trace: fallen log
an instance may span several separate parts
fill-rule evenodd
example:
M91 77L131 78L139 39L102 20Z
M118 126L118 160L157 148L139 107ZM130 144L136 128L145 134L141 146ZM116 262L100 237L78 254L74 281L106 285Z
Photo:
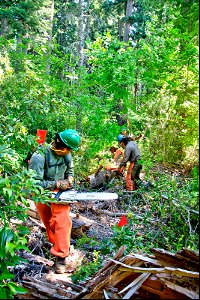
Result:
M51 260L45 258L38 255L35 255L25 251L24 249L21 254L22 257L26 259L30 262L32 261L44 264L44 265L53 266L54 262Z

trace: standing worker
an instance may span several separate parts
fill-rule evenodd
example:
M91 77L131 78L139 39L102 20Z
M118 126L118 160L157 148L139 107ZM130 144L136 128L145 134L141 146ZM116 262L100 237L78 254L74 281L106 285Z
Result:
M117 139L120 145L124 150L125 148L124 155L124 156L120 162L117 172L119 173L123 172L126 167L128 161L129 162L130 162L127 172L126 179L126 190L130 191L135 190L137 189L136 180L140 180L139 175L141 168L142 170L142 165L138 163L141 157L141 153L136 143L132 140L133 139L122 134L119 134Z
M74 173L73 160L71 154L71 150L77 150L80 143L80 137L77 131L72 129L67 129L56 134L53 142L46 149L43 153L35 152L32 156L30 160L29 168L34 170L36 173L37 184L45 189L52 190L59 190L63 191L72 187L74 179ZM49 242L53 244L50 251L56 258L55 263L55 273L65 273L67 270L67 264L69 263L67 259L70 254L70 242L72 225L72 221L69 215L70 209L69 205L53 203L47 205L39 202L36 206L41 219L45 226Z

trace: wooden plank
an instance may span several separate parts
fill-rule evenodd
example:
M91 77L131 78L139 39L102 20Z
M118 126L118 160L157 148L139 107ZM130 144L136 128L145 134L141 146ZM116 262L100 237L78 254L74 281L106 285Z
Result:
M146 281L146 279L151 275L147 273L143 273L140 277L139 275L139 280L136 285L132 285L134 286L124 295L122 299L130 299L135 292L140 288L144 281Z
M39 295L43 295L47 297L47 299L68 299L69 295L71 299L72 294L63 289L59 287L43 281L40 281L34 278L32 278L31 281L23 280L22 283L24 287L31 291L33 288L35 293L37 291Z
M162 266L175 267L194 271L198 271L199 269L197 265L199 265L199 258L196 254L192 254L192 252L184 252L189 254L188 255L188 256L182 251L182 254L178 252L179 253L172 253L163 249L153 248L151 250L154 254L156 258L160 263ZM193 257L195 257L195 260L192 260ZM186 258L184 257L187 256Z
M138 254L128 254L127 257L137 258L141 260L152 264L155 265L161 266L160 262L147 256L142 255Z
M110 299L105 289L103 289L103 292L105 299Z
M181 276L185 276L195 278L199 278L199 273L197 272L188 271L183 269L177 268L166 267L162 268L147 268L133 267L125 264L118 261L114 261L113 259L109 259L112 261L124 267L124 269L120 268L121 270L125 270L130 269L134 271L132 272L147 272L155 274L158 273L166 273L173 274Z
M132 282L117 294L121 294L123 293L129 289L131 289L133 287L137 286L138 282L139 284L144 277L145 279L145 280L151 275L148 273L143 273L139 276Z
M117 285L130 275L132 274L132 272L126 271L126 272L119 270L118 266L116 266L115 269L109 269L107 270L111 272L108 272L107 275L102 282L101 280L101 282L97 285L95 285L92 287L92 291L91 293L86 295L87 298L84 297L83 299L98 299L98 296L100 292L101 292L103 288L107 290L116 286ZM134 265L139 265L143 264L143 262L136 260L138 261L134 261Z
M89 283L88 287L89 292L91 292L91 293L86 295L86 297L90 297L91 298L87 298L83 297L83 299L92 299L96 297L99 293L104 288L108 290L110 287L114 287L115 286L125 278L130 275L131 275L132 272L124 272L120 270L119 270L118 266L114 265L114 267L112 264L112 266L104 271L101 275L96 278L94 278L92 282ZM142 264L144 262L138 262L138 260L132 260L132 264L138 264L138 263Z
M199 264L199 252L189 249L183 248L183 249L178 251L177 254L179 254L185 257L191 258L193 260L197 261Z
M167 287L176 291L190 298L191 299L199 299L199 295L196 293L183 287L177 285L169 281L162 278L161 279Z
M189 298L179 293L168 288L163 289L162 291L158 290L155 289L150 287L143 284L140 289L142 289L147 291L153 295L157 295L160 297L157 299L163 299L170 300L176 299L184 300Z

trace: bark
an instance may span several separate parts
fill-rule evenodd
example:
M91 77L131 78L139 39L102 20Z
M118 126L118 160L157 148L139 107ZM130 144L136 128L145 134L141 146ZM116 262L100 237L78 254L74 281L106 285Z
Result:
M0 36L2 36L6 37L7 35L8 30L9 26L8 28L8 23L7 19L2 19L1 23L0 32Z
M118 37L119 41L123 41L123 24L122 20L118 19Z
M131 26L129 18L132 14L133 6L133 0L127 0L126 13L126 20L124 32L124 42L128 42L129 39L130 27Z

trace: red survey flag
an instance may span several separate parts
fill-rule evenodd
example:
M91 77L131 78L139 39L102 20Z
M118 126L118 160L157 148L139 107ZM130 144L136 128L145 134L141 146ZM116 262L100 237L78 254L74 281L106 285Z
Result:
M118 224L118 227L124 226L124 225L128 224L128 220L127 219L123 214Z
M44 144L46 138L47 130L45 130L37 129L36 137L37 136L38 137L36 141L39 145L42 144Z

